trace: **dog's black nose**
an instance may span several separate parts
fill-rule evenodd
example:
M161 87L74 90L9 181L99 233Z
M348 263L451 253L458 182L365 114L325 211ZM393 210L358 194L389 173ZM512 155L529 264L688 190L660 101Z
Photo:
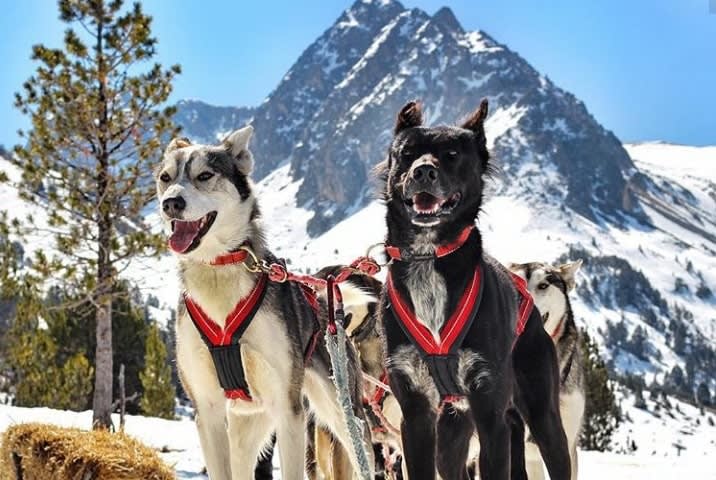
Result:
M163 211L170 217L178 217L181 212L186 208L186 203L182 196L176 196L178 197L168 198L162 201L162 205Z
M412 176L414 180L419 182L426 183L435 183L438 178L438 171L436 167L430 164L423 164L413 169Z

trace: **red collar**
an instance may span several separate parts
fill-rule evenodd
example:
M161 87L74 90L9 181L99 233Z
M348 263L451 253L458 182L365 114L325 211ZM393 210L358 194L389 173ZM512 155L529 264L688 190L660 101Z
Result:
M555 328L553 332L550 333L551 338L556 342L563 328L567 316L566 312Z
M401 260L407 261L412 260L425 260L444 257L452 253L462 247L466 242L475 228L476 226L472 225L465 228L454 241L443 245L436 246L433 255L417 255L408 250L402 250L398 247L386 245L385 249L387 254L391 259L400 261Z
M241 263L245 261L249 255L246 249L241 249L235 251L220 255L213 259L210 263L210 265L215 266L221 266Z
M462 339L467 332L478 307L482 291L481 285L482 269L479 263L474 272L472 279L468 284L459 301L455 310L448 320L441 328L439 341L436 340L430 330L421 323L394 286L390 271L387 280L387 288L390 300L399 321L409 335L421 348L428 355L448 355L456 343L458 348L461 342L456 341Z

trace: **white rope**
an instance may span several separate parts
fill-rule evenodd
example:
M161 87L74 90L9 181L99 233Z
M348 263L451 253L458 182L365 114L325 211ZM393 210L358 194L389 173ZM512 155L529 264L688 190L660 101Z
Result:
M392 394L393 393L389 386L372 376L364 372L363 375L364 380L365 380L382 389L388 393Z

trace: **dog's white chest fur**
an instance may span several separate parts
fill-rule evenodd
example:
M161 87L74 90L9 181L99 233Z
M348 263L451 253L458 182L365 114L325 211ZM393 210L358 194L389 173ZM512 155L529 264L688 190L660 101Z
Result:
M406 282L416 314L417 320L429 329L436 341L440 340L440 330L445 320L445 307L447 294L445 280L435 269L432 261L424 261L411 264Z
M440 330L446 320L445 307L447 299L446 283L443 277L434 267L434 260L426 261L411 262L406 282L414 308L417 320L429 329L436 341L440 341ZM428 235L420 235L413 245L413 251L418 254L433 254L433 239Z

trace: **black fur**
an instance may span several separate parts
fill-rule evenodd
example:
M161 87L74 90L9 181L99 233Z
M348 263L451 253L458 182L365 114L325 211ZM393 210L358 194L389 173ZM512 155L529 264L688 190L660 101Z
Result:
M467 443L475 425L480 440L481 448L479 464L480 477L486 479L508 479L512 468L512 478L526 478L523 447L516 445L524 440L510 437L521 433L521 421L512 408L516 406L536 438L552 480L568 480L570 473L569 455L558 409L558 372L554 345L543 329L539 312L534 308L523 334L515 341L515 327L519 295L507 270L483 252L481 234L475 229L462 248L447 256L429 261L445 283L447 296L445 318L454 310L479 261L483 264L483 294L477 315L460 348L479 353L484 360L468 373L467 385L472 385L465 393L470 405L470 414L458 414L449 406L439 419L435 404L415 387L409 375L392 365L390 359L399 348L411 345L391 310L384 291L380 307L385 336L391 387L400 404L404 419L401 428L405 459L410 480L434 479L436 468L443 479L461 479L466 477ZM490 168L483 125L487 112L486 102L460 127L441 126L429 128L417 124L414 112L405 119L405 110L412 111L415 105L412 101L399 113L395 136L390 147L384 195L387 206L387 242L402 249L414 249L418 239L431 234L435 245L452 242L463 229L474 224L482 203L484 180ZM420 196L441 199L459 197L457 204L435 214L416 213L412 201ZM407 280L411 274L410 262L398 261L389 266L396 290L409 302L411 298ZM416 166L425 164L437 170L427 183L424 176L414 174ZM487 381L471 382L486 365L489 375ZM513 459L510 454L511 447L519 450Z
M235 161L229 152L223 151L212 151L207 154L207 162L209 167L229 179L236 188L242 200L245 201L251 195L251 189L248 182L247 176L241 173L237 167Z

